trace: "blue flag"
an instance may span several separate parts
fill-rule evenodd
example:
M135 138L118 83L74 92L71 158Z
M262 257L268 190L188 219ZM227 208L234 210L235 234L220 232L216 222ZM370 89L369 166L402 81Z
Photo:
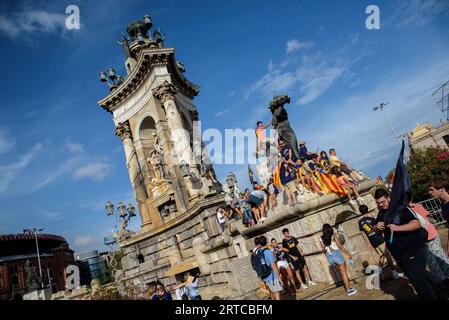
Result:
M394 177L393 185L391 193L391 201L388 210L387 215L393 214L398 211L398 209L404 208L408 205L406 196L406 192L410 191L411 187L411 179L404 163L404 151L405 145L403 140L402 145L399 157L396 165Z

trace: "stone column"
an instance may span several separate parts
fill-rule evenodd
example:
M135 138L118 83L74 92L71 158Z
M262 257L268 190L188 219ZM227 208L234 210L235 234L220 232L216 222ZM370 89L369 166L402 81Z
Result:
M115 131L115 134L122 139L124 147L126 162L132 186L134 191L134 195L138 205L142 223L141 228L147 228L152 224L152 220L156 222L159 216L156 209L152 206L148 205L147 201L148 199L148 195L145 187L141 169L137 157L136 151L133 142L129 121L118 124Z
M183 125L181 116L175 102L175 95L179 90L172 84L165 80L163 83L154 89L153 94L156 98L162 102L166 113L167 121L170 129L172 141L173 141L177 156L179 161L178 166L184 161L192 167L192 150L190 144L190 139L189 134Z

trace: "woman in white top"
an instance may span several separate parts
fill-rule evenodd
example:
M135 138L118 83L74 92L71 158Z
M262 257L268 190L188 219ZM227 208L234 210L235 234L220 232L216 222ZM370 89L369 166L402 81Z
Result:
M340 273L343 281L344 286L347 292L348 296L354 295L358 291L354 288L350 287L349 282L349 277L347 273L346 263L342 251L352 260L352 256L350 254L339 241L338 238L335 237L333 229L329 224L324 224L322 230L322 235L320 241L322 245L328 261L330 265L336 267Z

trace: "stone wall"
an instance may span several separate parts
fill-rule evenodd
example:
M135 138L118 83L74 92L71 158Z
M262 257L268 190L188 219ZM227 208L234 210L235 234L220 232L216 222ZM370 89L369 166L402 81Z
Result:
M271 212L265 222L246 229L239 220L233 223L230 232L221 232L216 219L216 208L221 203L219 199L208 207L198 212L193 218L159 234L131 242L124 246L126 255L122 261L125 272L125 283L143 284L158 280L162 281L166 286L176 283L175 276L166 274L173 268L187 261L191 261L201 270L200 290L203 298L209 299L216 295L225 298L249 299L253 298L259 283L256 273L251 268L250 255L255 237L264 234L268 239L275 238L282 241L281 230L285 227L298 239L304 248L306 262L315 281L329 283L340 283L340 277L329 265L319 243L322 225L328 223L335 227L346 248L352 253L355 268L347 266L351 279L357 276L356 270L361 270L363 260L374 264L378 258L375 252L370 251L368 244L358 227L358 221L361 217L357 207L351 206L347 201L339 199L335 194L317 198L310 198L306 195L301 200L307 199L293 207L284 206L281 202L277 209ZM358 188L369 210L368 215L375 215L375 202L369 191L374 186L374 182L368 180ZM140 264L136 258L140 252L146 261Z
M371 264L376 263L378 259L377 253L373 252L363 234L359 231L358 222L361 217L358 207L354 207L347 202L342 202L334 194L317 199L307 201L292 208L287 208L281 205L279 209L274 211L264 223L250 228L244 228L239 221L232 228L232 241L230 247L220 249L208 254L215 257L212 265L219 265L224 262L227 266L225 276L228 281L227 292L220 295L223 297L241 299L253 299L259 284L257 276L251 266L250 259L251 251L254 247L254 238L262 234L266 236L268 240L275 237L279 242L283 238L281 230L288 227L290 234L297 238L303 247L306 261L314 281L332 284L340 283L341 279L338 273L330 267L320 245L321 228L324 223L329 223L336 229L346 248L353 255L354 268L347 265L350 278L357 278L357 270L362 271L362 263L366 261ZM366 205L369 209L368 215L375 215L375 202L369 191L374 186L374 182L368 182L361 185L359 189Z

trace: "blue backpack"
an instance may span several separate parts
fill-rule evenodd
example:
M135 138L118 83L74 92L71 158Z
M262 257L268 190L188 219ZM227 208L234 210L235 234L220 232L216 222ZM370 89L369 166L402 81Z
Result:
M252 253L251 258L251 263L252 267L260 278L263 279L267 278L272 272L272 270L271 266L267 264L264 252L268 249L264 248L262 249L258 249L254 252Z

